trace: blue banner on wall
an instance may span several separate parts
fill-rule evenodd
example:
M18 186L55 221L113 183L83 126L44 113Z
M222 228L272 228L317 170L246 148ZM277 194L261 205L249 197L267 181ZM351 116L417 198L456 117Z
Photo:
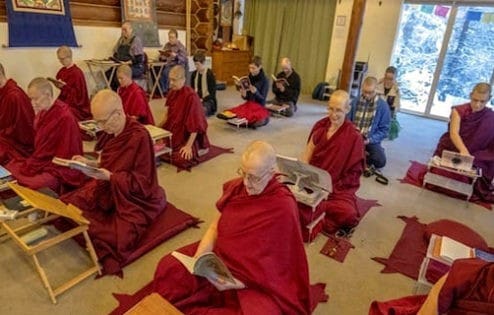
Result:
M74 33L68 0L42 0L38 1L22 0L6 0L8 24L9 36L9 47L57 47L63 45L75 47L78 46Z

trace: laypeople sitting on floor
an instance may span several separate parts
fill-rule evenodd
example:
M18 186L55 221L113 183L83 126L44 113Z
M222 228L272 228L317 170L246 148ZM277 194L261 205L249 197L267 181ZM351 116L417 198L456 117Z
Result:
M161 89L165 95L170 87L168 82L169 74L170 70L177 65L182 65L186 70L188 65L187 52L185 46L179 41L178 37L178 33L176 29L170 29L168 33L168 42L164 45L163 49L159 51L159 60L165 62L165 66L163 68L161 76L159 79Z
M332 192L326 201L325 199L317 206L314 217L319 217L322 213L326 213L323 223L323 230L330 235L341 229L347 232L359 223L359 215L357 209L355 192L359 189L361 176L364 168L364 142L361 135L352 122L345 118L350 111L350 101L348 93L342 90L337 90L331 94L328 104L328 116L318 121L312 129L304 152L300 160L325 170L332 176ZM300 220L303 228L310 223L312 208L299 203L300 215Z
M405 315L412 314L425 315L448 314L494 314L494 263L485 261L477 258L455 260L448 274L439 279L431 289L427 296L410 296L395 300L384 302L373 302L369 311L369 315L381 315L388 314Z
M67 46L62 46L57 49L56 55L59 61L63 66L56 75L56 81L51 82L61 91L57 99L67 104L70 108L78 121L82 121L91 119L90 104L86 82L84 74L80 68L73 62L72 55L72 50Z
M149 124L154 125L154 120L148 101L147 93L137 84L132 79L132 71L130 66L126 65L122 65L117 68L116 74L119 85L117 92L121 98L125 114L135 119L142 124Z
M354 99L351 103L351 110L348 117L355 125L360 132L364 140L366 158L366 162L368 169L364 174L370 176L374 171L384 167L386 164L386 158L384 149L381 145L381 142L388 137L391 117L388 104L376 94L377 79L374 77L368 77L363 80L359 98Z
M34 149L34 111L29 98L25 92L20 88L14 80L6 77L5 70L2 64L0 64L0 165L4 165L13 158L26 158L30 156Z
M144 64L145 60L142 42L138 36L134 34L131 22L126 21L122 24L121 31L121 36L118 40L113 50L112 58L131 66L133 79L140 78L144 74L146 65ZM112 90L116 91L118 87L118 82L115 74L110 82ZM106 71L106 75L109 79L111 73L111 69Z
M276 80L273 80L272 87L272 91L276 97L267 103L275 105L275 108L285 108L279 112L280 114L285 116L290 117L297 111L297 102L300 94L301 86L301 80L299 75L293 68L289 58L283 58L280 63L282 71L276 75ZM269 104L267 107L271 110ZM278 110L274 111L278 113Z
M226 281L222 278L204 278L191 275L180 262L170 255L165 256L158 264L153 283L154 291L159 293L186 314L202 314L211 310L231 314L310 314L308 265L299 227L298 212L295 199L288 189L275 178L276 155L272 146L265 142L255 141L248 146L242 155L239 171L240 177L227 182L223 185L223 194L216 204L219 211L198 246L189 246L184 250L185 254L196 257L212 250L229 268L236 280L235 284Z
M434 154L441 157L443 150L456 151L463 155L469 155L474 156L474 166L482 169L482 177L476 181L475 192L481 199L490 202L494 202L494 113L492 109L486 106L491 97L491 86L487 83L479 83L475 85L470 94L470 102L465 104L452 107L450 121L447 132L442 135L440 139Z
M89 233L100 261L103 265L106 273L115 273L120 271L120 266L138 245L141 238L153 221L166 208L166 199L164 190L159 186L155 165L153 144L148 132L142 125L135 120L125 115L120 97L114 92L110 90L102 90L95 95L91 103L91 111L94 119L104 132L99 138L95 148L95 152L100 152L97 160L90 160L79 155L71 157L98 169L83 171L86 175L92 178L79 188L62 196L60 200L74 205L81 209L85 218L90 221Z
M196 92L190 87L185 85L185 71L182 66L178 65L170 69L169 78L170 90L167 96L166 104L167 110L164 118L160 126L164 129L170 131L173 135L171 161L180 168L188 168L199 163L198 159L208 153L210 146L209 140L207 134L207 129L208 125L201 101Z
M266 99L269 88L269 81L266 76L262 67L262 59L258 56L254 56L249 65L249 72L248 79L244 79L241 83L236 83L241 96L246 102L233 108L231 108L217 115L217 117L222 119L239 118L243 118L247 120L249 126L254 128L266 125L269 121L269 112L265 107Z
M193 57L194 64L197 69L191 73L191 87L196 91L200 98L205 112L207 117L216 114L217 109L216 88L216 80L214 75L211 69L207 68L204 63L206 59L204 52L198 51Z
M35 78L28 84L28 95L35 113L34 124L34 151L28 156L14 158L5 166L12 174L19 184L34 189L48 187L54 191L59 192L76 187L81 183L82 177L79 171L51 163L54 157L69 159L73 156L82 154L82 142L78 123L68 105L59 100L54 98L52 85L46 78Z

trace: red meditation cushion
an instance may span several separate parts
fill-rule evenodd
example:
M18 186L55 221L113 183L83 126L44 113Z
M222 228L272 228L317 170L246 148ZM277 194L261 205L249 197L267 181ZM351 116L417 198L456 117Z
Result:
M470 228L458 222L446 219L443 219L427 224L426 229L424 235L426 242L428 243L430 238L433 233L440 236L446 236L464 244L470 247L486 250L489 248L486 242L483 237L476 232Z

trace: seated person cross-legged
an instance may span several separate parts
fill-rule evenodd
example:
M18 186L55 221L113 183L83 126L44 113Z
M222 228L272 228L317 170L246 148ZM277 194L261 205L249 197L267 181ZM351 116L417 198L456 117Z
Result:
M122 24L121 31L121 36L117 42L113 50L113 54L112 58L118 60L116 61L130 65L132 70L132 78L139 78L144 74L146 65L144 63L144 53L141 39L133 33L133 29L131 23L127 21ZM116 91L118 87L118 82L115 74L110 82L112 90ZM111 70L108 70L105 75L110 78Z
M360 185L360 179L364 166L364 147L363 140L359 132L351 122L344 117L350 110L348 93L342 90L336 90L331 96L328 105L328 117L319 120L314 126L310 134L306 148L301 160L305 162L325 170L332 176L332 192L327 200L323 200L317 207L315 217L324 212L326 213L322 229L328 234L332 234L341 229L347 231L357 225L359 221L355 194ZM301 226L309 225L312 209L299 203Z
M275 98L267 103L269 103L278 106L283 106L286 108L279 112L282 115L290 117L297 111L297 102L299 97L301 86L301 80L299 75L293 68L290 59L286 58L283 58L280 64L282 71L276 75L276 80L273 79L272 87L272 91L275 95ZM269 105L266 107L271 110Z
M224 314L310 314L308 265L300 231L296 203L293 196L286 186L280 183L275 177L276 154L271 145L261 141L255 141L248 146L242 155L239 173L243 176L224 183L222 196L216 205L220 212L213 221L196 249L191 247L185 254L197 256L212 251L221 259L239 282L232 284L220 278L205 278L191 275L180 262L170 255L165 256L158 264L153 281L153 290L174 304L178 309L186 314L202 314L213 312Z
M146 92L137 84L132 79L132 71L129 65L120 65L117 70L116 75L120 86L117 91L118 94L121 98L125 115L135 118L139 122L143 124L149 124L154 125L154 119L150 109Z
M453 314L460 315L472 314L470 315L494 314L494 263L481 260L477 258L459 259L454 261L449 273L440 278L432 288L427 296L410 296L395 300L384 302L372 302L368 315L383 315L387 314L406 315L412 314L423 315Z
M262 68L262 61L260 56L254 56L249 65L249 72L248 79L244 78L241 82L236 82L237 88L240 92L242 97L246 102L235 107L224 111L216 116L221 119L242 118L247 120L248 126L254 128L266 125L269 121L269 112L265 107L266 99L269 87L269 82Z
M112 274L120 271L120 266L138 245L139 241L153 221L166 208L166 199L164 190L159 186L155 166L153 144L148 132L141 124L125 115L120 98L116 93L110 90L102 90L96 94L91 103L91 111L94 118L104 132L98 140L95 150L100 152L98 160L89 160L79 155L71 158L83 162L97 169L83 171L86 175L92 178L81 187L60 197L63 202L73 204L82 210L85 217L90 221L89 232L99 259L106 273Z
M449 131L443 134L440 139L434 154L441 157L443 150L446 150L458 152L463 155L469 155L474 156L474 166L482 169L482 177L476 181L474 189L474 194L478 195L482 200L489 202L494 202L494 115L494 111L486 105L491 97L491 86L486 83L477 83L470 94L470 102L465 104L452 107L450 122L448 127Z
M173 135L171 160L173 164L181 168L187 168L198 163L198 158L208 153L210 146L209 140L207 134L207 129L208 125L202 105L197 93L190 87L185 85L185 69L181 66L177 65L171 69L169 74L170 90L168 94L166 102L167 112L163 121L160 125L164 129L170 131Z
M191 79L191 87L196 91L200 98L205 112L208 117L215 114L217 110L216 87L216 80L214 75L212 71L204 65L206 59L204 53L199 51L194 55L193 59L196 70L192 72Z
M64 190L78 186L83 178L78 171L52 163L52 158L57 157L69 159L74 155L82 155L82 142L78 124L68 105L54 98L52 85L46 78L35 78L28 84L28 94L35 112L34 127L35 132L34 145L34 151L29 156L12 159L6 166L18 183L32 189L47 187L58 193Z
M360 132L364 140L366 158L366 162L368 169L363 173L366 177L370 176L379 169L383 168L386 164L386 158L384 150L380 143L388 137L391 117L388 104L376 94L377 79L374 77L368 77L363 80L360 97L353 100L351 104L351 110L348 117L355 125ZM385 178L387 184L387 179L378 173L378 178Z
M33 127L35 114L29 98L25 92L20 88L14 80L6 78L4 67L0 63L0 165L4 165L13 158L26 158L34 151L34 131Z

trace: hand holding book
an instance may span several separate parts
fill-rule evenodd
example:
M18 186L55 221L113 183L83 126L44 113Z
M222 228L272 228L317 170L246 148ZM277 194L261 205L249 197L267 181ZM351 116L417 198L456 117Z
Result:
M56 79L51 77L47 77L46 79L52 83L58 88L60 89L64 87L67 84L64 81Z
M81 156L74 156L72 160L55 157L52 160L53 163L58 165L67 167L78 170L82 172L86 175L93 178L101 180L110 180L111 172L106 169L96 167L95 161L89 160Z

